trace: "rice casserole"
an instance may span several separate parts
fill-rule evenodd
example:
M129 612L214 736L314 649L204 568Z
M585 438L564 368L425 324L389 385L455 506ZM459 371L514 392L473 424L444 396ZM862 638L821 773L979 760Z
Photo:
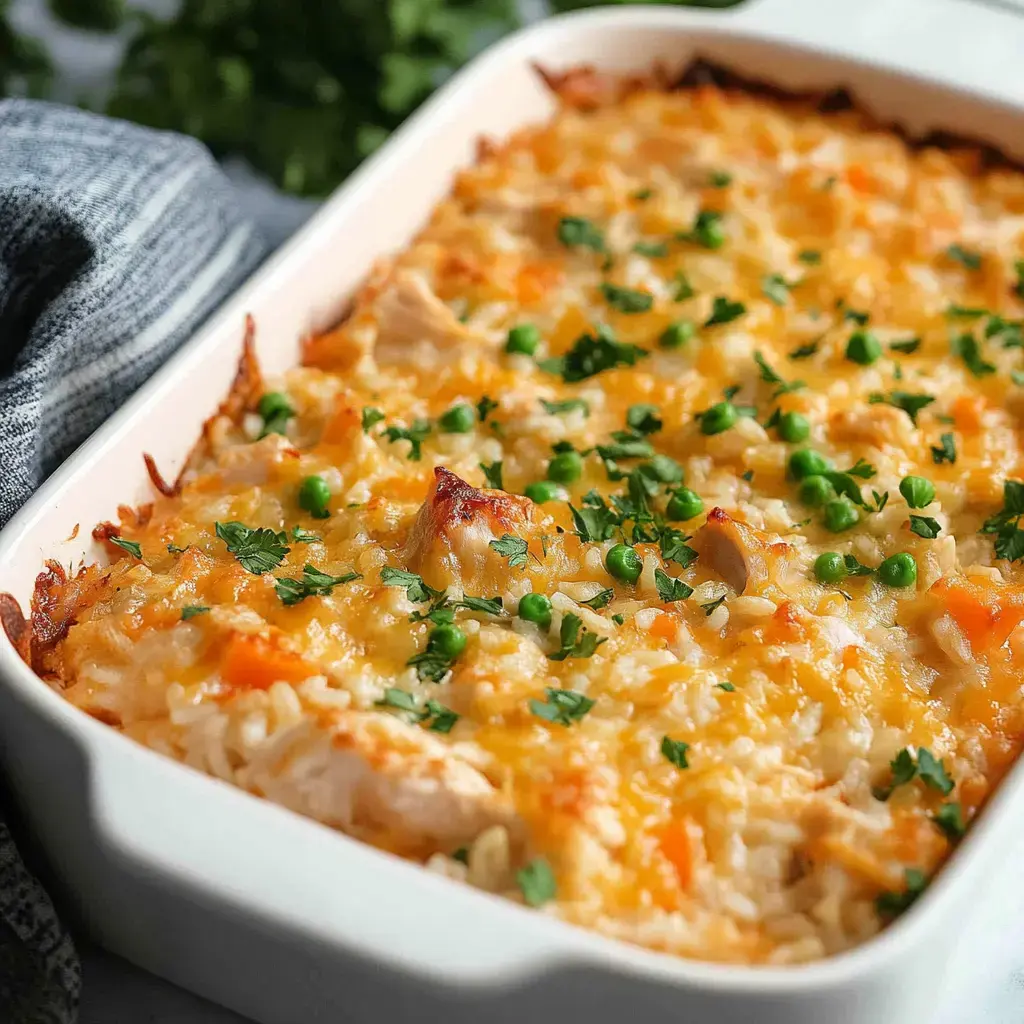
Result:
M301 367L264 382L248 336L237 382L173 485L150 463L155 500L94 529L110 560L68 570L51 561L39 576L29 619L4 595L3 625L33 668L71 703L150 748L435 871L618 939L681 956L736 963L798 964L863 943L911 904L951 852L1021 749L1024 694L1015 662L1024 650L1024 490L1019 418L1024 414L1024 173L973 146L916 146L851 107L739 88L725 80L677 88L578 70L549 80L562 102L551 122L486 142L407 250L373 268L340 326L303 340Z

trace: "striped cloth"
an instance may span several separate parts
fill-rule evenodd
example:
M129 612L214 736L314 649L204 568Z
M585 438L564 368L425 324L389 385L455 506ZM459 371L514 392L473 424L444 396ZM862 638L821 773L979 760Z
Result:
M60 462L134 392L252 270L264 254L263 242L242 216L231 187L207 151L192 140L45 103L15 100L0 102L0 527L6 522ZM69 1024L75 1020L80 980L75 950L38 881L25 869L2 817L4 795L0 784L0 1021Z

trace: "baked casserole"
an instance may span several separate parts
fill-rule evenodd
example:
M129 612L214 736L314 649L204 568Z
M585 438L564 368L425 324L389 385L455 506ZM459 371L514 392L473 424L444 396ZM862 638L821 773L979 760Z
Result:
M29 621L5 597L3 623L35 670L73 704L152 749L438 872L618 939L687 957L742 963L797 963L861 944L911 904L956 845L1020 749L1024 715L1018 659L1024 647L1024 507L1019 420L1024 411L1024 174L975 147L914 146L853 108L711 82L673 89L579 71L550 81L563 102L551 121L482 148L407 251L373 269L341 325L304 341L302 366L264 383L248 339L235 387L172 486L150 465L157 498L95 529L111 560L70 573L50 562L39 577Z

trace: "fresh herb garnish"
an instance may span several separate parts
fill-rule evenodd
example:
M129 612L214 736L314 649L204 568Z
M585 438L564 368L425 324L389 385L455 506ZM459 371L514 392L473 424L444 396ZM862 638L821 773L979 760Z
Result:
M693 594L693 588L677 578L673 578L659 568L655 568L655 581L659 596L662 601L668 603L687 599Z
M813 341L799 346L788 353L788 358L795 360L799 360L811 357L819 351L820 343L820 338Z
M722 224L723 216L720 212L711 210L700 210L697 215L693 227L690 231L677 233L677 239L684 241L688 241L710 249L718 249L724 244L726 237Z
M902 410L907 414L913 424L917 425L917 416L920 411L935 401L935 397L922 393L916 394L894 389L887 394L879 393L872 393L869 397L869 404L886 404Z
M580 602L580 604L584 605L594 610L599 610L607 606L614 596L614 588L605 588L600 591L591 598Z
M586 334L577 339L572 349L563 356L540 363L541 369L560 374L566 383L576 383L617 366L631 366L648 354L645 350L634 345L618 342L610 330L602 324L594 335Z
M847 576L868 576L873 574L875 570L868 566L863 564L853 554L846 554L843 558L845 568Z
M660 749L662 754L671 764L680 769L686 769L689 767L687 757L687 753L690 745L682 741L672 740L669 736L665 735L662 739Z
M932 818L933 823L944 833L951 842L955 842L965 834L966 825L963 819L962 809L959 802L947 802L942 804Z
M716 687L726 692L735 692L735 685L732 683L727 681L715 684Z
M420 575L406 570L384 565L380 572L381 583L387 586L402 587L406 589L406 598L413 603L424 603L443 596L443 591L435 590L425 583Z
M176 545L173 543L168 543L166 547L167 553L178 554L186 552L191 546L190 544L183 547Z
M379 409L371 407L363 407L361 414L361 423L363 432L368 433L373 426L386 418L384 413Z
M407 440L410 444L410 450L407 458L411 461L419 461L422 456L422 443L431 434L431 427L428 421L420 418L414 420L409 427L389 426L384 433L389 442L393 443L399 440Z
M927 887L927 880L923 872L918 869L908 868L904 872L904 878L905 888L901 891L887 891L880 894L875 901L875 906L879 914L886 917L895 917L903 913L917 900Z
M674 276L673 281L674 286L673 301L678 302L687 300L693 297L696 293L688 279L683 271L677 271Z
M285 606L291 606L313 596L325 596L331 593L334 587L362 578L362 573L351 572L338 576L333 576L319 571L311 564L307 563L304 567L302 577L298 579L276 577L275 592Z
M686 543L691 538L678 529L667 527L662 527L659 538L659 546L663 560L676 562L683 570L697 560L698 553Z
M909 355L915 352L921 346L922 340L918 336L904 340L890 343L889 347L891 351Z
M966 249L958 243L954 243L947 247L945 251L946 256L952 260L959 263L967 269L972 270L977 270L981 268L982 262L982 258L979 253Z
M235 555L240 564L251 573L259 575L266 573L277 567L291 549L287 545L287 535L283 532L276 532L268 528L250 529L238 521L215 522L216 535L226 544L228 551Z
M271 434L285 434L288 420L295 415L295 411L291 405L286 395L281 392L267 392L259 399L258 412L264 422L258 439L262 439Z
M499 407L499 403L485 394L476 404L477 413L480 422L484 422L491 413Z
M668 247L666 243L662 242L653 242L639 241L633 245L633 252L651 258L660 258L668 255Z
M760 372L760 377L763 382L778 386L772 397L776 398L783 394L795 391L806 387L806 383L801 380L787 382L769 365L761 352L756 350L754 357Z
M705 617L709 617L726 601L726 595L723 595L712 601L699 605L704 610Z
M551 688L545 688L546 701L534 699L529 700L529 708L532 714L547 721L567 727L586 716L594 704L593 700L574 690Z
M1017 279L1013 287L1013 292L1020 298L1024 298L1024 260L1015 260L1014 267Z
M376 702L378 706L394 708L412 715L414 719L432 731L448 734L461 716L432 699L427 701L422 709L418 707L414 695L400 688L386 688L382 700ZM458 850L453 856L457 860Z
M548 401L541 398L540 403L546 412L553 415L570 412L577 410L582 411L585 417L589 416L590 410L589 404L585 400L578 398L554 401Z
M453 602L453 607L484 614L501 615L503 602L499 595L492 598L476 597L465 595L461 600Z
M499 539L489 541L489 547L508 560L509 568L525 567L528 560L528 546L527 541L519 537L506 533Z
M935 539L941 531L941 526L934 518L926 516L911 514L909 518L910 520L910 529L912 533L925 539Z
M836 308L842 312L844 320L852 322L860 326L866 326L870 319L870 314L866 312L857 310L851 307L847 306L844 300L841 299L836 302Z
M296 543L302 543L306 544L320 541L322 538L317 534L311 531L306 530L299 526L293 526L291 533L291 539Z
M611 306L623 313L632 314L645 312L651 310L653 303L653 297L651 293L628 288L608 282L604 282L600 285L602 294Z
M940 447L931 446L930 450L935 464L940 464L944 462L955 463L957 456L954 435L951 433L944 433L940 435Z
M557 232L558 240L567 247L580 247L590 249L596 252L605 252L604 234L587 218L570 216L561 218L558 225Z
M633 431L642 434L650 434L660 431L663 426L663 422L659 415L659 407L649 404L639 403L629 407L626 418L627 424Z
M499 460L493 463L479 463L479 467L484 474L487 486L492 489L504 490L502 474L503 466L503 462Z
M715 170L710 173L708 181L709 185L714 188L724 188L731 184L733 177L731 173L721 170Z
M746 313L746 307L742 302L730 300L723 296L716 296L713 301L713 308L710 316L705 322L704 326L708 327L725 324L733 321Z
M946 314L948 318L969 320L982 318L989 315L989 311L983 307L966 307L954 304L947 307Z
M560 628L560 646L559 650L548 655L549 659L555 661L561 661L571 658L587 658L593 655L597 648L606 641L606 637L599 636L584 629L581 635L582 621L579 616L569 613L564 616ZM593 704L589 701L583 713ZM548 691L549 697L552 691Z
M181 620L186 621L197 616L210 611L210 606L194 605L182 606L181 613Z
M619 524L619 519L596 490L592 490L583 497L582 508L578 509L571 505L569 506L574 522L576 535L584 542L598 542L610 539L614 534L615 527Z
M1024 483L1007 479L1004 483L1004 508L984 521L980 533L996 534L995 551L997 557L1013 561L1024 559L1024 530L1019 529L1019 521L1024 512Z
M928 786L937 790L944 795L948 795L954 787L954 782L947 774L942 760L936 759L926 747L918 747L916 762L908 747L901 749L890 764L892 776L888 787L875 787L872 791L874 796L881 801L887 800L895 788L908 783L917 777Z
M762 278L761 287L762 293L775 304L781 306L785 305L789 297L790 286L780 274L774 273Z
M808 265L819 265L821 262L821 253L816 250L803 250L798 254L797 259L801 262Z
M106 539L111 543L127 552L137 559L141 560L142 556L141 547L139 543L119 536L110 536Z
M971 373L976 377L980 377L997 372L995 365L984 360L981 353L981 348L976 338L969 333L962 333L952 339L951 346L953 353L961 358Z
M554 899L557 891L555 879L550 865L543 858L536 858L517 872L516 877L517 884L523 896L524 902L530 907L538 907Z

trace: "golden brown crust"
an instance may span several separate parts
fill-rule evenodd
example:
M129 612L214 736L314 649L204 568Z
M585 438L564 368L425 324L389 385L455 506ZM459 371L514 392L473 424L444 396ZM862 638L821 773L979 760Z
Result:
M0 593L0 625L8 639L18 654L27 664L31 664L30 656L31 638L31 624L24 616L19 603L10 593Z

